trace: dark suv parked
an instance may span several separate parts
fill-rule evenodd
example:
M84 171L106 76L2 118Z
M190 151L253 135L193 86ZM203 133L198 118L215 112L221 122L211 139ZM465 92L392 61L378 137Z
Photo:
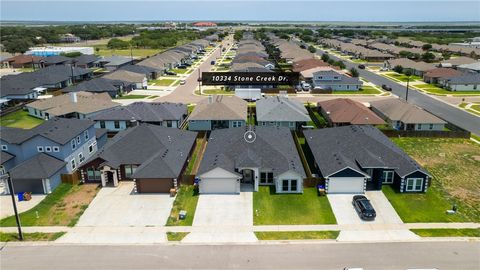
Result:
M354 196L353 197L352 204L354 207L360 218L363 220L373 221L376 217L376 213L373 207L370 202L365 196L361 195L356 195Z

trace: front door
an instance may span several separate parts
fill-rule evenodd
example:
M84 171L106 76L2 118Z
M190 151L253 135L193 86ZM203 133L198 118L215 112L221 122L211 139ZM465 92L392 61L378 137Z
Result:
M245 169L242 171L243 177L241 182L244 183L252 183L253 181L253 171L249 169Z

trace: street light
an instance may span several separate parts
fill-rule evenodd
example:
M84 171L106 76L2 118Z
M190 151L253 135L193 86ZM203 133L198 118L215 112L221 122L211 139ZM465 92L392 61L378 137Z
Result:
M15 194L12 181L11 180L9 173L8 172L0 176L0 179L8 181L7 182L8 186L11 196L13 207L17 225L18 231L18 237L20 241L23 241L23 234L21 229L21 225L20 218L18 214L15 198Z
M409 85L410 75L411 77L412 73L411 70L407 69L405 72L405 74L407 77L406 95L406 101L408 101Z

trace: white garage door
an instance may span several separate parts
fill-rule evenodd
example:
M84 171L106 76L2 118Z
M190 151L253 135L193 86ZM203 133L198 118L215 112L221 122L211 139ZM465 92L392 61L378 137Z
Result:
M333 178L329 178L328 187L328 193L363 193L364 191L364 178L362 177L331 177Z
M237 179L227 178L205 178L200 181L199 187L199 191L201 194L212 193L239 193L239 183L237 183Z

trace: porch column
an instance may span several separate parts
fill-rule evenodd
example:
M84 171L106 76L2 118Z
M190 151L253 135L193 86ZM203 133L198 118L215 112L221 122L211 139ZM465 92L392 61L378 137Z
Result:
M106 185L106 172L105 170L101 170L101 175L100 173L102 187L105 187Z
M113 170L113 184L116 188L118 185L118 180L117 171L115 170Z

